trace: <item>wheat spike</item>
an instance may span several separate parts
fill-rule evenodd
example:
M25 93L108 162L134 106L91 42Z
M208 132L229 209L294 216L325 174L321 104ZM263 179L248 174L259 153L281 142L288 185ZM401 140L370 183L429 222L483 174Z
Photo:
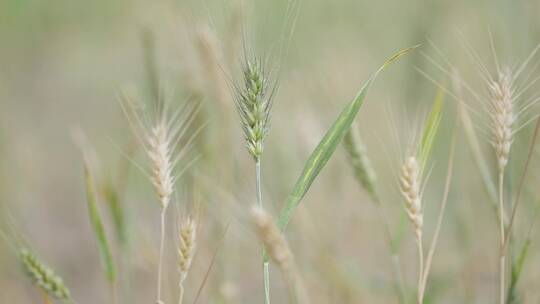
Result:
M180 274L181 281L185 280L191 266L195 251L196 247L196 223L191 217L187 217L180 226L179 233L179 242L178 253L179 257L178 266Z
M293 256L286 241L270 215L262 208L254 206L251 211L252 218L257 230L257 234L264 244L270 258L284 271L289 271L292 265Z
M274 94L274 87L271 83L261 60L257 58L251 60L247 59L242 68L243 80L243 84L235 86L235 90L234 94L236 107L239 114L246 144L248 151L256 161L259 160L264 148L264 141L269 129L270 115L272 104L272 98Z
M70 292L64 284L62 279L53 272L54 271L40 261L31 253L26 249L22 249L19 254L20 259L25 270L28 275L34 283L41 288L51 296L61 300L66 300L70 298Z
M379 201L375 186L376 182L376 176L370 161L367 155L366 149L361 139L358 130L354 124L344 138L343 143L356 178L365 190L375 202Z
M513 89L513 85L512 74L507 70L498 73L498 78L489 85L490 96L491 122L493 140L498 166L499 172L502 172L507 164L509 157L510 150L513 140L513 126L515 121Z
M173 165L171 159L171 140L168 133L168 130L164 122L159 122L156 126L152 128L148 142L149 147L147 152L152 164L152 172L151 179L158 197L162 209L166 209L170 201L173 191L174 179L172 171L173 169Z
M405 161L401 168L400 185L400 189L402 194L405 199L405 205L407 214L409 218L414 226L417 239L421 240L423 221L423 215L421 201L421 179L420 166L415 156L409 156Z

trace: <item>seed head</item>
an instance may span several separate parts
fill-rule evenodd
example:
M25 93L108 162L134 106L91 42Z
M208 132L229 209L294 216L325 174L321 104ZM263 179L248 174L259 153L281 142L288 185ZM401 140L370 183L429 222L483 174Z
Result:
M40 261L26 249L22 249L20 252L19 257L27 274L33 282L35 284L41 288L51 296L61 300L66 300L70 298L70 292L64 284L62 279L58 276L48 267Z
M403 164L401 168L400 185L400 189L405 201L405 208L408 216L414 226L417 238L420 239L422 231L423 221L423 215L421 201L421 178L420 167L415 156L409 156Z
M498 78L489 85L490 96L491 126L494 146L497 159L499 172L503 171L508 162L511 147L513 140L513 126L515 121L513 89L513 84L511 72L506 71L499 73Z
M151 131L148 140L148 148L147 153L152 163L151 176L151 180L155 188L161 206L164 210L169 204L173 190L174 180L172 172L173 168L171 157L171 146L169 134L165 123L159 122Z
M358 133L358 130L353 126L345 136L343 143L356 178L374 201L378 201L378 196L376 192L375 181L376 183L376 176L370 161L367 155L366 149Z
M259 207L253 207L251 211L252 219L256 227L258 236L262 241L271 259L284 271L289 271L292 265L292 255L289 249L288 244L271 217L265 210Z
M239 114L246 144L248 151L256 161L259 159L263 152L265 138L268 132L270 117L270 112L272 105L272 98L275 90L273 84L272 86L261 61L256 58L253 60L246 60L242 70L243 78L243 84L235 86L235 101L237 110Z
M180 226L179 237L179 248L178 246L179 264L178 264L180 275L180 279L182 282L186 278L188 273L191 266L194 255L196 246L196 224L194 220L190 217L189 217L183 221Z

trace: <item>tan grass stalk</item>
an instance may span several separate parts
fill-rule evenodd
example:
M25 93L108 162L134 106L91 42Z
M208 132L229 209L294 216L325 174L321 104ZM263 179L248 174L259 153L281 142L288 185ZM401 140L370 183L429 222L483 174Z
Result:
M423 301L425 290L427 284L427 280L430 272L432 262L439 236L442 225L443 218L446 208L452 178L453 174L453 167L455 151L456 137L455 138L455 132L452 140L450 156L448 164L447 173L445 184L444 192L440 209L437 221L436 227L426 260L425 267L423 271L421 284L419 289L420 299L421 304Z

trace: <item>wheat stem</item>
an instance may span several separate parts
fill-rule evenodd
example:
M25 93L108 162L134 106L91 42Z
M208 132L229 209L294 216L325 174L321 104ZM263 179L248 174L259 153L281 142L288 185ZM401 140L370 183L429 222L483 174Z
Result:
M177 303L181 304L183 303L184 289L183 283L182 281L179 285L179 302Z
M499 219L500 219L499 223L501 243L500 254L500 259L499 282L499 290L500 304L504 304L505 296L505 254L504 249L505 237L504 214L504 169L499 171L499 186L498 184L499 190Z
M263 259L263 276L264 292L265 296L264 303L269 304L270 302L270 281L269 266L269 262ZM261 179L261 161L258 157L255 164L256 172L256 182L257 202L257 206L262 209L262 202ZM262 251L262 255L264 258L264 245Z
M52 304L52 301L48 295L45 291L41 291L42 296L43 300L43 303L46 304Z
M164 207L161 211L161 229L160 236L161 234L160 245L159 255L158 268L158 273L157 294L157 303L161 303L161 296L162 278L163 256L164 252L165 234L165 223L166 207Z
M418 304L422 304L423 302L423 296L424 294L423 287L422 283L424 274L424 256L423 252L422 237L420 233L418 236L417 234L417 241L418 257L419 261L418 268L418 289L417 300Z

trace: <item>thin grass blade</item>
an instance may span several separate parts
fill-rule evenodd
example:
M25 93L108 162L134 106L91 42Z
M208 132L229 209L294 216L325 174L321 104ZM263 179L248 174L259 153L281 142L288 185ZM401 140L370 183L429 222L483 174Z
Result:
M422 171L424 171L432 150L433 144L440 126L442 109L443 104L444 100L444 91L441 89L439 89L436 96L433 106L428 117L427 118L422 136L419 154L419 158L421 162Z
M90 221L96 237L102 260L104 264L107 280L112 283L116 281L116 273L111 252L105 231L103 221L97 206L97 203L94 179L89 166L89 162L85 159L84 166L85 178L87 197L87 202Z

